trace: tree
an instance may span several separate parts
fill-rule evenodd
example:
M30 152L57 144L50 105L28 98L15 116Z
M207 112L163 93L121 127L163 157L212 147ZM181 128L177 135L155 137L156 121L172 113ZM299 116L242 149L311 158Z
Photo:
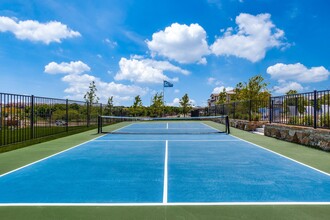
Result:
M112 115L114 105L113 104L113 96L112 96L108 98L107 104L105 108L104 114L107 115Z
M244 83L241 82L237 84L235 90L234 88L235 94L232 99L239 101L248 100L253 100L268 101L270 96L270 94L267 88L267 87L269 83L264 82L264 78L260 75L256 75L256 76L251 77L248 82L244 82Z
M98 103L99 98L98 98L96 94L97 90L96 86L94 81L92 81L89 86L89 92L88 90L84 96L85 101L86 99L87 105L87 110L88 108L87 115L87 126L89 126L91 117L91 115L93 112L93 111L92 107L94 103Z
M133 105L131 107L131 112L133 116L137 116L141 114L143 105L142 106L142 101L140 96L139 95L135 97Z
M225 88L223 88L223 91L219 93L219 98L216 104L224 104L226 102L227 98L227 93Z
M293 115L297 115L298 113L298 112L302 114L305 110L305 106L308 105L308 101L305 97L298 94L297 90L290 90L285 94L288 96L285 96L283 103L283 105L287 107L286 111L288 114L288 112ZM294 105L294 112L292 112L290 111L290 107L293 107ZM293 110L292 108L291 110Z
M153 97L152 99L152 103L150 107L150 116L155 117L161 117L163 114L164 103L163 102L163 95L161 92L160 94L156 93Z
M182 108L182 113L184 114L184 118L188 112L192 109L191 105L190 100L187 93L180 99L179 103Z
M98 98L96 94L97 90L96 86L94 81L92 81L89 86L89 92L88 90L84 96L84 98L89 104L90 105L91 105L95 103L98 103L99 98Z
M297 90L292 90L290 89L287 93L286 91L286 95L298 94L296 93L298 93Z

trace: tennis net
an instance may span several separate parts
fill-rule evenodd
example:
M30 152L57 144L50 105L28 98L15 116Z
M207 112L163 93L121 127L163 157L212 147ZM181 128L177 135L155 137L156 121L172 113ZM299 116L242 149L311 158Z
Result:
M126 134L199 134L222 133L230 134L229 121L228 116L218 116L196 117L172 118L159 118L137 117L129 117L107 116L99 116L98 121L98 133ZM217 129L209 125L211 121L221 123L223 126L217 126ZM119 123L120 128L114 130L114 126L108 126Z

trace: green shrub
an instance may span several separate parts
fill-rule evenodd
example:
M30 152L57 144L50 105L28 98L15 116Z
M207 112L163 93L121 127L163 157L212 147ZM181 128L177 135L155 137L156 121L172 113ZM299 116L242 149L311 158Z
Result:
M302 121L299 117L295 116L291 117L290 116L288 123L288 124L297 125L301 124L301 120Z
M313 115L305 115L303 118L303 125L308 126L312 126L314 121L314 119Z
M323 127L328 127L329 129L330 125L330 115L328 114L324 114L322 115L321 115L319 119L320 121L320 126Z
M254 121L259 121L260 117L260 115L256 113L252 114L251 120Z

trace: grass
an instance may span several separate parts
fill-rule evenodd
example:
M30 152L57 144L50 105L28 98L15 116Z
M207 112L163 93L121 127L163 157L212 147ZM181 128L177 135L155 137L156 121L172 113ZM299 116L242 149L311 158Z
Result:
M330 205L263 205L223 206L219 206L153 206L131 207L109 207L91 206L81 207L77 206L73 207L55 206L16 206L12 207L6 206L0 206L0 215L1 219L93 219L265 219L269 220L276 219L329 219L330 213ZM85 132L20 149L0 154L0 173L4 173L22 166L84 142L99 136L95 130ZM292 143L282 141L231 128L231 134L238 137L262 146L279 153L326 172L330 173L330 154L319 150ZM110 127L114 130L126 124L117 124ZM209 121L209 125L216 127L223 126Z
M95 129L96 126L92 126L88 127L84 126L76 126L72 127L68 127L68 131L66 131L66 127L34 127L34 137L35 138L31 139L31 128L12 129L14 130L8 129L4 129L0 130L0 153L3 152L9 151L39 143L49 141L54 139L59 138L78 133L91 129Z

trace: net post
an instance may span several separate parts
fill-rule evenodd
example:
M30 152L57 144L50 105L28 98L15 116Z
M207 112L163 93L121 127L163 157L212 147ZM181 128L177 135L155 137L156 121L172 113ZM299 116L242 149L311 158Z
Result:
M226 122L226 133L229 134L230 134L230 129L229 120L229 116L227 115L225 120Z
M34 139L34 114L35 108L34 110L35 105L34 107L35 103L35 98L33 94L31 97L30 106L31 106L30 110L31 108L30 117L30 139Z
M318 104L317 95L317 90L314 90L314 104L313 102L314 106L313 113L314 114L313 117L313 128L316 129L317 127L317 109L318 105L316 104Z
M70 131L68 130L69 126L68 128L69 124L69 103L67 98L66 101L66 132Z
M102 119L100 115L98 117L98 134L102 133Z

